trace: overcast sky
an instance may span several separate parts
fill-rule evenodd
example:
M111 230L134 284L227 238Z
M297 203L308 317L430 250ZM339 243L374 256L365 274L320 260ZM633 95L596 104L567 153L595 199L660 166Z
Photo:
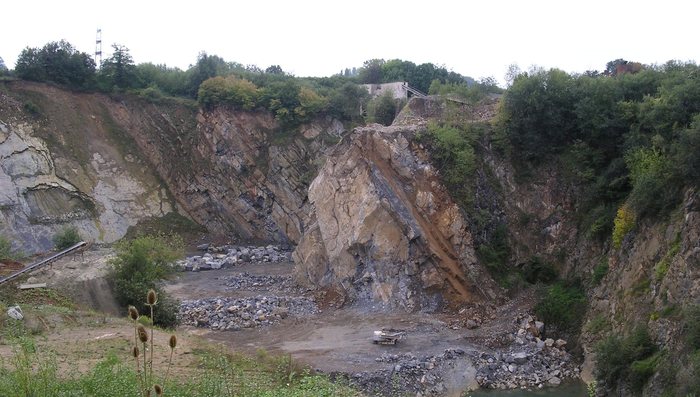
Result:
M330 76L345 68L360 67L365 60L375 58L408 60L417 64L430 62L474 78L493 76L502 82L507 66L515 62L524 70L534 65L577 73L592 69L603 70L608 61L621 58L646 64L678 60L700 60L697 28L700 3L694 0L638 1L486 1L474 2L461 0L395 1L378 0L340 1L322 0L172 1L59 1L11 0L0 6L0 56L12 69L22 49L65 39L80 51L94 55L97 27L102 29L103 53L108 56L114 43L126 45L136 63L149 62L187 69L202 51L244 64L255 64L263 68L276 64L298 76Z

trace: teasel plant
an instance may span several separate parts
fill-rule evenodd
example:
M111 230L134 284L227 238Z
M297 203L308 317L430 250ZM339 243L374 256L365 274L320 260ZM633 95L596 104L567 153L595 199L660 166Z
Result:
M147 294L146 305L149 306L151 316L149 321L150 335L147 328L139 322L140 316L137 309L130 305L128 309L129 317L132 321L134 326L134 345L132 349L132 355L135 360L140 391L143 397L150 397L153 390L156 396L164 396L164 391L163 386L166 385L172 363L175 349L177 345L177 338L175 334L171 335L168 341L170 352L167 369L163 378L162 386L158 384L154 383L153 374L154 331L153 320L154 306L157 306L157 296L154 290L149 290ZM139 342L141 345L141 350L139 347ZM148 353L150 347L150 356Z

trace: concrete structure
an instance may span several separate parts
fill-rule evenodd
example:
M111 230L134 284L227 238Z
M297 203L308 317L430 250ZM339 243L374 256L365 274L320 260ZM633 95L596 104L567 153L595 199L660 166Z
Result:
M405 82L391 82L393 83L375 84L365 84L365 86L371 95L372 99L376 98L389 90L393 91L393 98L398 99L407 99L408 95L408 84Z

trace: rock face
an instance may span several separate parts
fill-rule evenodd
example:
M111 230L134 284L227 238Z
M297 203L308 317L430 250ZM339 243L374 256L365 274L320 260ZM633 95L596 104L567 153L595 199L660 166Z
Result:
M41 84L18 81L6 84L0 98L0 231L27 254L52 248L51 237L65 225L76 225L88 242L112 242L122 237L130 226L147 217L157 217L176 211L204 226L211 232L241 239L282 242L297 242L305 231L310 211L306 190L328 148L326 141L336 140L344 131L341 122L325 116L300 127L301 134L280 131L274 118L268 112L246 112L223 107L206 112L178 102L149 103L135 97L110 97L98 94L71 93ZM30 107L22 105L30 102L36 106Z
M58 122L52 124L53 138L62 141L54 143L65 147L80 155L66 156L50 149L46 139L42 139L36 127L47 129L21 116L22 104L4 93L0 93L0 231L15 241L15 248L28 254L53 248L51 238L55 233L68 224L77 226L83 236L90 241L111 242L123 236L129 226L135 224L138 219L149 216L160 216L172 210L172 205L156 176L146 168L137 174L128 169L133 165L112 147L104 145L104 136L97 139L72 138L81 141L81 147L71 147L68 136L80 132L61 129L64 125ZM73 102L66 96L66 108L83 106L78 101ZM51 95L60 95L60 90L46 88ZM91 132L97 137L105 132L96 129Z
M498 290L477 264L466 223L456 204L452 202L432 166L424 159L419 148L410 143L418 126L385 127L372 125L355 129L329 155L328 160L309 189L309 200L312 205L311 222L293 255L298 279L313 286L333 287L358 302L383 307L430 311L442 305L496 298Z

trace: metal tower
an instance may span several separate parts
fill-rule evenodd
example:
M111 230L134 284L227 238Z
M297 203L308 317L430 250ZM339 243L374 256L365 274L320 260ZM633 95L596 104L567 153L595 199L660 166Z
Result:
M102 60L102 46L101 33L101 29L99 28L97 29L96 38L95 59L96 65L98 69L100 68Z

